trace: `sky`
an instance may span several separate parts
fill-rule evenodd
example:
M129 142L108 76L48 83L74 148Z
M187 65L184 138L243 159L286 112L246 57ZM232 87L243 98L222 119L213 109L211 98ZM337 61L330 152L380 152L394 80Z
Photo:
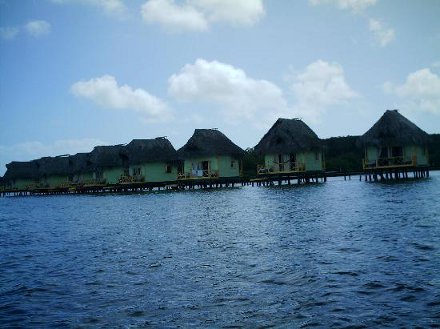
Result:
M300 118L313 129L320 138L364 134L387 109L399 109L401 113L428 133L440 133L440 0L430 0L129 0L0 0L0 176L6 171L5 164L14 161L25 161L41 157L89 152L97 145L125 144L136 138L167 137L177 149L184 145L196 128L217 128L243 149L255 146L277 118Z

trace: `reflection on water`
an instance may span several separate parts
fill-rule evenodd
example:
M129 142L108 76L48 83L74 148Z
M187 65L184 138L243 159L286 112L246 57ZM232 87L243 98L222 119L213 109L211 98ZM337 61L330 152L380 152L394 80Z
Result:
M440 175L435 172L430 179L396 184L379 184L335 179L324 184L297 187L267 188L249 187L234 189L129 195L0 198L0 324L27 327L68 326L239 327L354 327L435 327L440 321Z

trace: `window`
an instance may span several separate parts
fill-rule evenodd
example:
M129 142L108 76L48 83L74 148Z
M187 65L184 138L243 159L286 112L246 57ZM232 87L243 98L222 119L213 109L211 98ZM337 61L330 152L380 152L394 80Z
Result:
M388 158L388 147L381 147L380 149L379 158Z
M234 168L235 165L235 161L233 160L231 160L230 167L233 168Z
M172 171L172 166L170 164L166 164L165 168L165 172L167 173L171 173Z
M318 161L319 159L319 152L315 152L315 160Z
M133 169L133 176L140 176L141 174L141 169L140 167L136 167L134 168Z
M399 157L403 156L403 148L400 146L395 146L393 147L392 148L392 157Z

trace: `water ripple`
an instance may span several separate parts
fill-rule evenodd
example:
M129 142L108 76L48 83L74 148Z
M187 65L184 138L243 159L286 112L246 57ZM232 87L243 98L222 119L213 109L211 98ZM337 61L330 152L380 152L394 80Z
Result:
M8 198L0 198L0 327L104 327L133 328L157 327L286 328L308 328L435 327L440 321L440 202L440 175L434 172L429 180L391 184L368 184L354 180L343 182L336 179L324 184L297 187L253 188L132 195Z

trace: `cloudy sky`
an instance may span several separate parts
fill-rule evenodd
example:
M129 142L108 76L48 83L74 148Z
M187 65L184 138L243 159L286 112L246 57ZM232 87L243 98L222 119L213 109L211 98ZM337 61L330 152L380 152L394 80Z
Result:
M388 109L398 108L407 117L429 133L440 133L440 0L166 0L0 0L0 176L5 172L5 164L13 160L28 160L43 156L92 151L93 146L126 143L133 139L167 136L176 148L182 147L195 128L218 128L242 148L253 147L278 117L301 118L322 138L363 134Z

